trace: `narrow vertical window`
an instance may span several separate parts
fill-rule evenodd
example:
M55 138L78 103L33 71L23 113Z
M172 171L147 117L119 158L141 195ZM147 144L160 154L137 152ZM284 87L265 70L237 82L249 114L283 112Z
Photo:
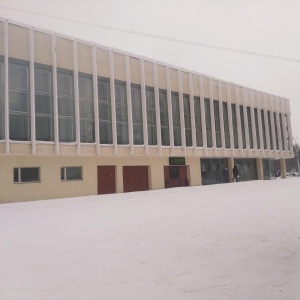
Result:
M204 99L205 114L206 126L207 143L207 147L211 148L213 145L212 140L212 136L211 119L210 104L210 100L208 99Z
M185 128L186 146L189 147L193 146L192 145L192 136L191 119L190 100L190 96L187 94L183 94L183 100L184 112Z
M126 87L126 83L121 81L120 81L115 80L115 90L116 112L117 134L117 143L120 144L125 145L129 144L128 129L128 111L127 100Z
M290 145L290 140L291 138L289 134L289 128L288 117L286 113L284 117L285 117L286 130L286 134L288 141L288 151L289 151L291 150Z
M219 105L219 101L217 100L215 100L213 101L214 105L214 111L215 125L216 141L216 145L218 148L222 147L221 136L220 120Z
M255 125L256 134L257 148L258 149L260 149L260 141L259 128L258 117L258 113L257 108L254 108Z
M269 126L269 130L270 144L270 149L273 150L273 140L272 131L271 116L270 111L267 111L267 114Z
M282 119L282 115L283 114L279 113L280 128L281 134L282 146L282 150L285 150L285 146L284 135L283 126Z
M234 144L234 148L237 149L239 148L238 136L237 119L236 110L236 106L235 104L231 104L232 112L232 120L233 130Z
M58 110L59 132L59 142L75 142L76 138L75 119L75 105L74 90L74 86L73 71L66 70L62 69L57 69L57 82L58 104Z
M10 59L9 62L9 130L10 134L9 138L12 140L26 141L30 141L31 137L30 130L31 132L30 113L30 106L29 95L30 91L29 82L29 66L28 62L23 61L14 59Z
M277 119L276 112L273 112L274 123L275 131L276 148L278 151L279 149L279 141L278 132L277 123Z
M36 132L36 140L41 141L54 141L54 128L53 99L53 95L52 72L52 68L45 65L35 64L34 73L35 71L35 110Z
M100 144L111 144L113 143L112 132L112 125L111 104L110 81L108 78L98 77L98 99L99 121L99 126Z
M265 119L264 110L261 110L261 117L262 127L263 141L264 145L264 149L267 149L267 145L266 132L266 128Z
M203 143L202 126L201 112L200 97L195 96L194 99L194 103L195 119L196 135L197 147L203 147Z
M169 125L168 113L167 94L166 90L159 90L159 94L160 112L161 129L161 133L162 145L165 146L169 146L170 144Z
M147 115L147 119L148 139L148 144L151 145L157 145L157 133L156 118L155 99L154 88L150 87L146 87L146 99Z
M4 103L4 69L3 56L0 56L0 140L3 140L4 138L4 123L5 125L4 118L5 114Z
M250 145L250 149L253 149L254 148L253 143L253 139L252 124L251 111L250 107L247 107L247 113L248 125L249 139Z
M131 95L132 109L133 129L133 143L136 145L141 145L144 143L143 134L143 127L142 108L141 87L140 85L132 84L131 85Z
M228 111L228 107L227 102L222 102L223 110L223 114L224 128L225 142L225 146L226 148L230 148L230 135L229 126Z
M179 98L179 96L177 92L173 92L171 93L172 101L172 110L173 124L174 142L174 146L180 146L182 145L181 136L180 117Z
M81 143L95 143L95 128L94 111L93 88L92 76L88 74L79 73L78 82L79 80L79 100L80 122L80 139Z
M241 105L239 106L240 112L241 127L242 135L242 144L244 150L246 147L246 142L245 127L244 115L243 106Z

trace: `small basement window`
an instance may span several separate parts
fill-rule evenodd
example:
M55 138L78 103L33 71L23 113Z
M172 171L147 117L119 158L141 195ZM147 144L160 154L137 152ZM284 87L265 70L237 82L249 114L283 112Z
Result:
M73 180L82 180L82 167L62 167L61 170L61 179L62 181Z
M40 182L40 168L38 167L34 167L32 168L14 168L14 183L17 183Z

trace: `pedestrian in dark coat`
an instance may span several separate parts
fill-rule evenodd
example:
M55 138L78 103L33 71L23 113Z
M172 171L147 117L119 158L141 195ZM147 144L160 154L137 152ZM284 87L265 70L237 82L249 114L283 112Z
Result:
M234 181L238 182L239 176L239 172L237 166L238 165L234 165L233 170L233 183Z

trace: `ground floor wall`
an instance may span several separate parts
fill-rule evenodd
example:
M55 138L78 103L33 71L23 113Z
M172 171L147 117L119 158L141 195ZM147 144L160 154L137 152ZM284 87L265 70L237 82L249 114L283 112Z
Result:
M181 157L177 161L174 157L156 156L105 156L92 156L36 155L0 155L0 203L4 203L47 199L60 198L135 191L142 190L151 190L169 188L179 186L198 186L202 184L224 183L232 181L232 165L237 163L247 169L248 161L231 158L219 158ZM263 164L261 158L251 159L250 169L256 169L257 174L263 174ZM28 170L31 177L30 169L38 170L38 176L35 182L28 182L26 176L22 178L24 169ZM263 176L254 174L253 178L245 178L245 180L258 179ZM251 167L257 159L260 163Z

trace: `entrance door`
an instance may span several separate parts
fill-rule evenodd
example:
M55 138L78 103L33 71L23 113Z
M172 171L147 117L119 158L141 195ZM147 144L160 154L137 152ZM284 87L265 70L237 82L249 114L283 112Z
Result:
M165 166L164 169L165 184L165 188L178 187L188 186L189 184L187 177L187 166Z
M123 182L124 192L142 191L149 190L148 170L148 166L124 166L123 169Z
M98 189L98 194L109 194L114 193L116 192L115 173L115 166L98 166L97 169Z

